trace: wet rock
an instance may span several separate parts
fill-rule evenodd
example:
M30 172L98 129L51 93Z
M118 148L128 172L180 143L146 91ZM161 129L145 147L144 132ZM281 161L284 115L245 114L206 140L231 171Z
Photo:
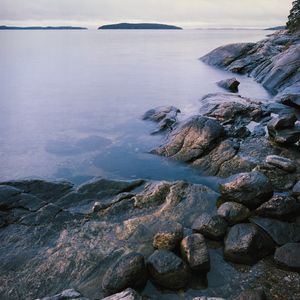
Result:
M152 133L158 133L172 127L177 121L177 116L180 111L179 109L173 106L161 106L156 108L155 108L148 111L144 114L143 119L144 120L149 120L158 123L158 129Z
M296 271L300 272L300 243L288 243L281 247L276 249L276 251L274 257L275 262L281 267L294 271Z
M189 279L189 275L188 268L185 262L180 258L173 253L169 251L165 250L156 250L149 258L147 264L150 276L153 281L157 284L165 288L174 290L179 289L186 287Z
M159 148L152 151L153 153L172 158L173 159L182 161L186 162L190 162L200 157L205 154L213 148L219 141L223 134L223 128L216 120L210 119L206 117L200 116L195 116L190 118L186 121L176 130L171 134L169 141L166 145L164 145Z
M292 195L297 198L300 197L300 181L298 181L294 186L292 191Z
M295 162L287 158L275 155L271 155L266 157L266 163L268 163L277 167L287 172L291 173L295 172L297 168Z
M236 263L247 264L251 265L256 263L256 262L272 253L274 249L274 244L270 237L262 230L257 226L253 224L248 223L246 224L238 224L233 226L228 233L225 239L224 257L228 260Z
M192 226L193 232L200 233L202 234L209 239L218 240L222 239L225 235L227 230L227 223L223 218L218 215L215 215L203 214L195 220Z
M257 208L255 212L260 216L278 219L286 219L292 216L294 216L300 213L300 202L296 199L292 197L283 195L274 195L269 201L263 204L258 208Z
M69 299L74 300L74 299L83 300L88 300L87 298L83 298L81 294L77 291L73 289L68 289L66 290L65 290L60 293L50 297L46 297L36 300L65 300Z
M266 300L266 296L264 290L262 289L248 289L243 291L242 291L238 297L234 298L234 300Z
M290 128L293 128L297 119L295 115L293 114L286 114L279 116L271 119L271 120L267 125L269 131L273 131Z
M130 288L129 288L124 291L110 296L103 299L101 300L141 300L142 298L136 291Z
M223 204L218 208L218 214L225 219L228 223L232 225L246 221L249 218L250 214L250 210L245 206L239 203L233 202L227 202Z
M240 84L240 82L235 78L229 78L231 79L227 79L217 82L217 84L218 86L235 93L238 92L238 88Z
M300 224L284 222L275 219L265 218L254 217L250 219L252 223L253 223L260 227L266 232L268 233L270 237L274 240L275 243L279 245L283 245L287 243L300 242Z
M298 83L296 83L288 87L278 94L275 99L279 102L283 104L294 108L299 110L300 108L300 84Z
M273 189L267 177L262 174L258 172L251 172L249 173L242 173L229 177L226 182L220 185L220 192L223 199L229 201L237 202L242 204L250 208L255 208L257 207L272 197L273 193Z
M295 127L287 129L285 129L277 131L273 131L269 129L269 135L270 139L276 143L284 145L288 145L293 144L299 141L300 135L300 125L296 125Z
M205 240L204 236L200 234L193 234L184 238L181 242L181 254L183 258L188 264L190 267L192 271L201 272L205 272L209 271L210 267L210 259L207 246Z
M178 247L183 237L183 229L182 225L176 222L170 221L168 221L161 224L160 223L160 227L158 231L155 235L153 241L153 247L156 249L174 250Z
M102 284L102 288L108 295L120 292L128 288L139 288L143 287L146 283L147 279L147 271L143 255L136 253L130 253L123 256L107 270L103 279Z

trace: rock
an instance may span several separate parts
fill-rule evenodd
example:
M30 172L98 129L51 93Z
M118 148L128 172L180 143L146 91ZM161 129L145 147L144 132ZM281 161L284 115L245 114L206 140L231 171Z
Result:
M147 272L143 255L136 253L130 253L117 260L107 271L103 279L102 284L102 288L108 295L120 292L128 288L139 288L143 287L146 283L147 279Z
M152 133L158 133L172 127L177 121L177 116L180 111L179 109L173 106L162 106L150 110L145 113L143 117L143 120L149 120L158 123L158 130L157 130Z
M182 225L176 222L172 221L168 221L161 224L159 229L155 235L153 241L153 247L156 249L174 250L178 247L183 237L183 229Z
M269 201L263 204L258 208L257 208L255 212L260 216L278 219L286 219L292 216L293 216L297 215L300 211L300 202L296 199L290 196L274 195Z
M83 300L88 300L87 298L83 298L81 294L75 290L73 289L69 289L62 291L62 292L51 297L46 297L39 299L35 299L38 300L65 300L69 299L74 300L74 299Z
M205 154L213 148L219 141L223 134L223 128L216 120L210 119L206 117L200 116L195 116L190 118L186 121L176 130L171 134L169 141L166 145L152 151L153 153L169 157L173 159L182 161L186 162L190 162L200 157Z
M266 256L270 255L274 249L274 244L269 236L262 230L257 226L253 224L248 223L246 224L238 224L233 226L228 233L225 239L224 258L232 262L251 265L255 263Z
M278 131L273 131L269 129L269 135L270 139L276 143L284 145L288 145L293 144L299 141L300 135L300 125L296 125L295 127L289 129L285 129Z
M234 300L266 300L266 296L264 290L262 289L248 289L243 291L242 291L238 297L234 298Z
M141 300L142 298L136 291L130 288L129 288L124 291L110 296L103 299L101 300Z
M285 114L271 119L267 125L269 131L274 131L284 129L293 128L297 119L295 115L296 114Z
M185 262L180 258L173 253L169 251L165 250L156 250L148 259L147 263L150 276L153 281L157 284L165 288L174 290L179 289L186 287L189 279L189 275L188 268Z
M258 172L251 172L249 173L242 173L229 177L226 182L220 185L220 192L223 199L229 201L237 202L242 204L250 208L255 208L257 207L272 197L273 193L273 189L267 177L262 174Z
M218 86L228 90L232 92L238 92L238 87L240 84L240 82L235 78L232 78L224 80L217 82L217 84Z
M266 157L266 163L268 163L277 167L289 173L291 173L295 172L297 168L295 162L287 158L275 155L271 155Z
M208 272L210 268L210 259L207 246L205 240L204 236L200 234L193 234L184 238L181 242L181 254L183 258L188 264L190 267L192 271L201 272Z
M275 243L279 245L283 245L287 243L300 242L300 224L283 222L278 220L267 218L252 217L250 221L260 227L266 232L268 233L270 237L274 240Z
M294 271L300 272L300 243L288 243L279 248L277 248L274 257L275 262L281 267Z
M292 195L297 198L300 197L300 181L298 181L294 186L292 191Z
M228 223L232 225L246 221L249 218L250 214L250 210L245 206L239 203L233 202L227 202L223 204L218 208L218 215L219 215L225 219Z
M209 297L204 296L200 297L196 297L192 299L194 300L226 300L224 298L214 297Z
M192 226L193 232L200 233L202 234L209 239L218 240L222 239L225 235L227 230L227 222L221 217L217 215L202 214L202 215L195 220Z
M300 84L298 83L296 83L288 87L278 94L277 95L275 99L277 101L283 104L294 108L299 110L300 108L300 92L299 94L300 88Z

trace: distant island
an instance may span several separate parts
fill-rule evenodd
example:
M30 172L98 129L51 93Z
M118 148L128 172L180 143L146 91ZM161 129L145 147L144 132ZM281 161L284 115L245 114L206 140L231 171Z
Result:
M182 30L182 28L177 26L161 24L151 23L118 23L120 24L116 24L104 25L98 28L98 30L108 30L113 29L118 30L122 29L128 30L126 29L135 30Z
M0 30L87 30L87 28L83 27L65 26L45 26L47 27L39 26L22 27L12 26L8 26L2 25L1 27L0 25Z
M284 30L288 28L285 26L278 26L274 27L267 28L264 30Z

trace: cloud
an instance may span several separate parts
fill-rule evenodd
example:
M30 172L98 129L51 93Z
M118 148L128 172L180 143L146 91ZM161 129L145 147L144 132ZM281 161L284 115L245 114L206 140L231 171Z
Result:
M20 24L84 24L92 26L97 26L106 23L126 21L162 22L175 24L185 26L204 27L262 27L284 24L293 0L183 0L25 0L0 0L0 19L1 23L21 25Z

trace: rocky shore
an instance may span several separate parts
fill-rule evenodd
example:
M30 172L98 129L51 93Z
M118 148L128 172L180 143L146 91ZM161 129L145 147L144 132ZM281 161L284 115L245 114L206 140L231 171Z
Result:
M117 181L98 178L76 187L67 181L51 182L39 180L0 182L0 299L40 299L47 300L70 299L92 300L141 299L286 299L295 300L300 298L300 127L299 119L300 99L300 37L281 31L258 43L237 44L220 47L200 59L206 63L233 72L251 75L274 94L275 100L271 102L246 98L237 94L238 84L234 78L220 84L235 93L208 94L199 101L199 114L179 123L177 116L181 111L175 107L159 107L146 112L142 119L158 123L155 134L164 134L166 139L164 144L152 150L153 154L183 162L209 176L219 176L219 191L214 191L206 186L180 181Z

